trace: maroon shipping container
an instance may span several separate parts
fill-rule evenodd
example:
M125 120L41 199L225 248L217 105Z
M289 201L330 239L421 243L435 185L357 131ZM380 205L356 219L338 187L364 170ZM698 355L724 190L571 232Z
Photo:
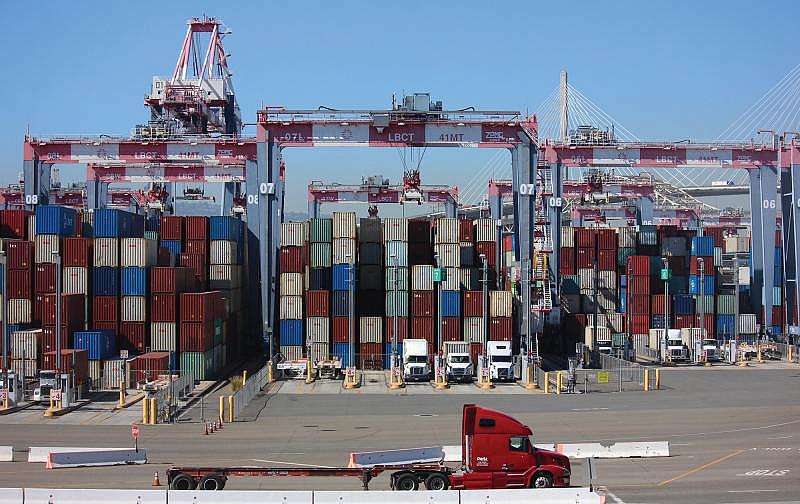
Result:
M784 315L782 306L772 306L772 325L783 325L784 321Z
M88 368L88 351L84 349L61 349L61 371L65 373L74 373L75 384L83 384L89 379ZM56 351L43 353L42 360L42 369L55 369L56 363Z
M693 326L693 315L682 315L674 315L674 323L673 325L675 329L689 328Z
M475 317L483 315L483 291L463 291L463 316L468 317Z
M593 268L594 266L594 258L595 254L593 248L578 248L576 251L576 265L578 269Z
M435 320L433 317L426 317L414 316L411 320L411 331L409 337L411 339L426 339L429 343L433 343L435 340L434 324Z
M304 260L303 247L295 246L285 246L280 248L280 273L304 273Z
M409 242L414 243L431 243L430 232L430 222L426 219L409 219L408 224L408 232Z
M151 292L155 293L159 292L172 293L190 292L195 289L191 288L196 281L193 273L189 268L183 267L153 267L151 270Z
M8 293L10 299L30 299L32 295L32 273L30 269L10 269L7 273Z
M398 334L397 341L401 342L408 337L408 330L409 326L407 317L397 317ZM385 341L391 344L394 333L394 324L395 318L392 316L386 316L384 319L384 329Z
M210 292L190 293L184 293L180 294L179 304L180 308L180 318L181 322L212 322L215 317L215 306L222 306L221 291L208 291Z
M725 227L712 227L704 227L704 236L709 236L713 238L714 246L717 247L724 247L724 237ZM776 245L780 243L780 231L776 231Z
M178 317L177 306L179 294L169 293L154 293L150 295L151 305L150 314L152 322L178 322Z
M475 246L475 255L480 263L480 255L482 254L486 256L487 263L492 267L495 268L497 267L497 258L496 254L497 248L495 242L478 242Z
M587 228L579 227L575 229L575 243L577 247L584 247L582 248L594 247L593 236L592 230Z
M641 294L650 295L650 278L648 274L644 276L632 276L627 279L628 285L628 292L633 295L634 294Z
M382 370L384 367L384 356L385 349L381 343L361 343L358 345L360 368L366 370Z
M492 317L489 321L489 335L488 340L495 341L512 341L512 317Z
M91 329L98 330L108 330L114 332L114 334L119 334L119 323L115 322L100 322L102 321L94 322L90 323Z
M631 306L627 313L636 314L642 314L649 315L650 311L650 297L642 295L634 295L632 292L628 294L628 299L626 300L627 306Z
M775 246L777 247L781 246L782 242L782 231L780 230L776 230L775 235Z
M16 240L7 242L6 247L7 259L7 263L9 270L26 270L31 268L33 264L34 243L30 241Z
M214 331L214 324L212 319L206 322L180 322L179 347L182 352L204 352L213 347Z
M576 321L581 328L583 328L587 327L588 323L587 314L579 313L581 314L573 314L574 317Z
M159 236L161 240L183 240L183 216L162 216L160 221Z
M472 342L474 343L470 343L470 358L473 366L477 368L479 361L479 357L484 354L484 349L482 343L478 343Z
M198 278L200 282L204 284L207 279L208 270L207 257L203 255L191 253L182 253L180 256L180 266L185 267L190 269L194 275Z
M120 318L120 309L119 298L115 296L94 296L92 302L92 322L119 322Z
M707 335L709 338L713 338L715 335L715 317L713 313L705 313L704 324ZM700 328L700 315L696 313L693 327Z
M425 264L433 264L433 255L430 243L412 242L408 245L409 249L408 260L410 265Z
M638 256L630 256L628 259L628 263L626 267L625 274L630 274L635 275L646 276L650 274L650 256Z
M649 314L644 314L629 314L628 319L631 325L630 329L633 334L649 334L650 322L651 320Z
M714 257L702 257L703 263L703 271L706 276L710 276L715 274ZM692 256L689 259L690 266L689 269L689 273L692 275L700 275L699 270L700 272L698 257Z
M159 247L158 249L157 262L157 266L162 267L167 267L172 266L172 255L167 247Z
M56 348L56 334L55 325L43 326L42 331L41 344L42 352L54 352ZM70 348L72 344L71 337L71 331L69 327L62 323L61 330L61 348L64 349Z
M44 300L45 294L35 294L33 298L32 321L41 324L43 313Z
M435 312L435 297L433 291L411 291L411 315L415 317L432 317Z
M598 252L598 267L600 271L616 271L616 249L611 250L609 249L600 249Z
M127 361L130 369L131 380L135 383L139 383L156 379L158 375L165 374L170 372L170 352L149 352Z
M687 270L685 257L679 256L668 256L667 258L669 267L672 271L673 276L687 276Z
M349 343L349 317L332 317L331 321L332 327L332 343Z
M651 295L651 314L665 314L665 297L662 293L658 295ZM672 297L670 296L668 301L669 303L669 313L672 314Z
M146 337L146 330L147 326L145 322L121 322L115 330L117 334L117 343L120 350L126 350L131 353L136 354L144 352L149 343Z
M82 325L85 321L85 296L82 294L62 294L61 303L61 323L71 325ZM44 294L42 304L42 323L46 325L56 324L56 313L57 299L56 294Z
M560 251L559 260L559 270L561 275L572 275L576 274L576 249L572 247L562 247Z
M34 213L26 210L3 210L0 213L0 236L7 238L13 238L23 240L27 238L27 225L28 217Z
M64 240L64 267L88 267L90 264L90 260L92 248L92 240L88 238L78 237L69 237Z
M442 342L453 341L458 341L462 340L461 329L461 317L442 317Z
M615 229L605 228L607 229L598 229L594 230L594 233L597 238L598 246L598 250L610 250L615 251L617 247L617 235ZM592 242L592 248L594 245Z
M330 313L330 293L326 290L310 290L306 292L305 305L307 317L327 317Z
M208 240L208 235L209 219L205 216L187 216L185 219L185 236L186 240Z
M56 280L57 264L47 263L45 264L37 264L34 269L34 292L38 294L54 293L56 290Z
M208 240L187 240L185 247L185 252L191 254L197 254L202 256L207 257L209 253L208 244Z
M472 220L465 219L461 219L459 222L459 242L474 242L474 225Z

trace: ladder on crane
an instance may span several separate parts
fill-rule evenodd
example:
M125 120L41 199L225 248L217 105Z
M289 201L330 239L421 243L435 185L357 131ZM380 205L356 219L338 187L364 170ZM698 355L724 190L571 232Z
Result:
M537 285L541 287L541 297L537 299L537 303L533 306L535 311L550 311L552 308L552 296L549 277L547 255L536 252L534 254L534 279Z

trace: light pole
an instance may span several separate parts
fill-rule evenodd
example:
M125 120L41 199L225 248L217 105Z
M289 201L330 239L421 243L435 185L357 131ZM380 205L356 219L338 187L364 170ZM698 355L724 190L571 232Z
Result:
M7 325L7 309L6 309L8 300L7 295L7 262L5 252L0 250L0 268L2 268L2 321L2 369L7 377L8 367L8 344L7 340L8 336ZM23 371L25 367L23 364Z
M354 336L354 284L354 266L351 254L346 254L345 258L348 264L348 340L349 344L348 361L348 371L352 373L354 366L354 355L355 351Z
M482 263L482 315L483 319L482 321L484 334L481 357L479 381L483 373L483 369L486 365L486 353L485 345L489 335L488 318L488 266L486 254L480 254L480 258Z
M438 253L434 254L434 259L437 270L439 270L439 281L433 283L436 290L437 318L435 354L434 360L435 364L435 380L438 384L439 376L439 370L441 366L442 329L442 273L440 263L440 257Z
M697 260L699 279L700 307L699 319L700 331L700 349L702 352L702 340L704 339L705 325L705 304L704 281L705 276L704 273L704 261L702 257L698 257ZM698 362L701 356L698 353L698 348L695 342L695 361Z
M396 254L391 254L390 256L393 266L393 291L392 304L394 313L393 320L392 348L391 349L392 354L391 361L391 368L392 378L397 373L398 363L397 342L398 344L398 327L399 323L398 314L398 281L397 277L398 273L398 262Z
M668 257L662 257L663 267L664 273L663 271L662 277L664 280L664 314L665 319L664 324L664 331L662 340L667 339L670 327L669 298L669 272L668 274L669 266ZM658 358L659 362L663 362L664 357L661 352L662 345L660 341L657 348L658 350Z

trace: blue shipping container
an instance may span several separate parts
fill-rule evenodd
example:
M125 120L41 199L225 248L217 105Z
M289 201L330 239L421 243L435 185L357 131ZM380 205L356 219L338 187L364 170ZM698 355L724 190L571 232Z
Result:
M331 298L332 307L332 312L333 316L342 317L349 316L349 291L333 291Z
M77 221L77 213L75 209L53 205L40 205L36 207L35 220L36 234L48 234L66 236L75 236Z
M782 288L779 286L775 286L777 287L773 287L773 305L777 306L781 306L783 303L783 297Z
M715 292L715 276L705 276L704 278L703 295L713 295ZM689 294L700 294L700 284L698 275L689 275Z
M143 237L145 228L144 225L144 216L122 210L105 208L95 210L94 215L94 237Z
M675 315L692 315L694 312L695 303L694 299L691 295L683 294L680 294L673 296L674 310Z
M121 296L147 296L147 279L148 277L146 268L132 267L122 268L121 281Z
M735 315L729 314L721 314L717 315L716 326L717 335L718 339L732 339L734 332Z
M293 345L300 346L305 345L303 331L303 320L280 320L279 337L280 345Z
M243 222L240 219L229 216L210 216L210 240L218 240L241 241L242 237Z
M160 231L160 222L161 222L160 218L150 218L146 220L145 225L145 231L149 231L158 232Z
M461 309L461 297L459 291L442 291L441 294L442 316L447 317L460 317Z
M120 271L118 268L108 267L94 267L92 274L93 295L106 296L115 296L119 295L120 289Z
M311 290L331 290L332 284L332 272L331 268L310 268L310 279L309 281Z
M343 364L343 366L348 366L350 361L349 360L350 352L349 343L337 343L333 345L333 356L339 357L340 360Z
M782 327L780 326L772 326L772 335L775 336L780 336L782 333Z
M714 242L713 237L707 236L702 236L700 237L694 237L691 239L690 254L692 256L697 256L708 257L714 255Z
M77 349L84 349L88 351L88 360L103 360L112 358L118 354L116 342L116 334L110 330L95 330L91 331L78 331L74 333L74 347Z
M334 264L332 269L333 281L332 283L334 291L346 291L350 289L350 273L349 271L351 266L347 264ZM357 267L355 267L352 275L353 283L357 282Z
M778 265L782 265L783 261L782 247L777 247L773 250L775 250L774 259L775 264Z
M172 254L177 255L181 254L182 250L182 245L180 240L163 240L159 242L159 246L167 249Z
M623 287L627 287L627 275L620 275L620 286Z
M619 301L620 313L625 313L626 311L627 297L627 289L625 288L621 288L620 291L620 297Z
M387 370L391 369L392 351L392 342L386 343L385 348L385 361L384 365ZM402 365L402 343L398 341L397 346L397 351L401 367Z
M783 282L783 268L781 263L775 263L774 274L774 284L782 284Z

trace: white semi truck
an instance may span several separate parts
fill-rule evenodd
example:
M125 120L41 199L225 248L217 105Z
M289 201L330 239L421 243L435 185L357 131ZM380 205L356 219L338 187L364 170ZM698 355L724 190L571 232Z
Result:
M443 350L446 361L447 377L448 381L455 382L464 382L468 383L472 381L474 374L474 366L471 361L469 343L467 342L445 342L443 346Z
M514 375L512 349L512 343L505 341L489 341L486 345L489 364L490 374L491 381L514 381L515 377Z
M403 372L405 381L429 381L431 377L431 372L430 357L428 351L428 342L424 339L405 339L402 344L403 358Z
M689 358L688 352L681 335L681 329L668 329L666 336L666 349L667 353L666 355L668 359L673 362L686 362Z

